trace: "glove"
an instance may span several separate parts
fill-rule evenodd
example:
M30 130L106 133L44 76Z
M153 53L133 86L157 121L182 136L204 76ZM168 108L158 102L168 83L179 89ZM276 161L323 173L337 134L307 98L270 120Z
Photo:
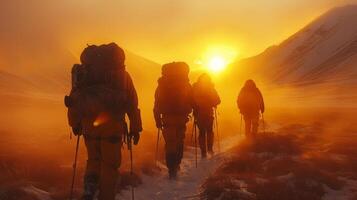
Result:
M80 135L82 135L81 127L79 126L75 126L77 127L72 127L73 134L77 136Z
M140 136L139 132L132 132L131 134L130 132L130 137L133 138L134 145L137 145L139 141L140 137Z
M162 129L163 125L162 121L160 120L156 120L156 126L158 129Z
M69 96L65 96L64 99L64 103L67 108L70 108L73 104L72 98Z

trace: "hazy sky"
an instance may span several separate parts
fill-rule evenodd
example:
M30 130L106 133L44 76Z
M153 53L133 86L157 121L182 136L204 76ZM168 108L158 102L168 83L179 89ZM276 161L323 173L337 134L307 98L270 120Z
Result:
M332 7L353 3L357 3L357 0L218 0L82 0L1 0L0 17L0 43L0 65L10 52L16 52L20 54L38 54L39 58L45 52L57 52L53 49L67 49L77 56L85 44L115 41L127 49L154 61L162 63L174 60L185 60L191 63L198 58L209 48L216 46L224 46L234 49L239 53L239 57L244 57L256 54L273 44L277 44L304 26L310 21Z

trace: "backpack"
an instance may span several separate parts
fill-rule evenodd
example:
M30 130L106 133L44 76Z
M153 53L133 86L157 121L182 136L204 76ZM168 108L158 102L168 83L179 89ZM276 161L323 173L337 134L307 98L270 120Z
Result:
M124 51L119 46L114 43L107 44L98 46L94 45L90 45L84 49L80 57L81 64L75 64L72 68L72 88L69 96L65 96L65 104L68 108L68 118L70 126L77 127L81 125L81 121L85 118L94 120L101 113L106 112L114 114L123 112L126 100L126 79L127 75L125 70L124 61L125 60Z
M200 83L196 82L198 83L193 84L193 100L196 108L197 107L198 108L211 109L216 106L220 103L220 100L218 95L214 88L213 84L208 86L204 86Z
M167 64L163 65L162 70L162 76L158 82L157 97L156 102L157 100L158 110L163 114L179 114L186 115L190 113L192 109L192 89L189 80L188 76L189 72L189 67L186 63L182 62L174 62Z
M251 114L258 113L260 109L261 103L258 89L254 88L252 89L244 88L241 93L238 100L239 102L237 103L239 103L242 114Z

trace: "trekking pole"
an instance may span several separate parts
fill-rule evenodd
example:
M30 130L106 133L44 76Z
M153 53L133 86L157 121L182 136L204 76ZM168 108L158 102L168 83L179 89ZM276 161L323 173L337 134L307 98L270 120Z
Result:
M266 129L265 125L264 114L262 113L263 127L263 132L265 135L265 129Z
M158 157L159 151L159 147L160 133L160 128L158 128L157 135L156 151L155 158L155 163L156 167L158 167L157 162L158 164Z
M133 183L133 158L132 143L132 137L128 135L127 136L127 141L128 149L130 153L130 174L132 179L131 184L131 192L132 200L136 199L135 198L134 188Z
M69 200L72 200L73 198L73 194L75 179L76 174L77 160L79 147L80 139L80 135L77 136L76 148L75 153L75 157L73 165L73 173L71 187L70 192L70 196Z
M217 108L214 109L215 115L215 120L216 124L215 122L216 126L217 137L218 147L218 151L221 152L220 138L219 134L218 121Z
M196 127L196 123L194 120L194 135L195 149L195 165L196 169L198 165L197 162L197 152L198 154L197 149L197 134Z
M241 117L240 122L240 135L243 136L242 129L242 119L243 121L242 117L242 113L241 115L240 119Z
M191 146L193 142L194 144L194 138L193 140L194 134L194 129L195 123L193 119L192 126L191 139Z

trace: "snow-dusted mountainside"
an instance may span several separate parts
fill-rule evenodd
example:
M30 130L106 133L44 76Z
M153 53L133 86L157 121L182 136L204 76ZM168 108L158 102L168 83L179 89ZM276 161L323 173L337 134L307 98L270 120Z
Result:
M254 57L243 60L238 64L248 69L250 75L254 74L262 78L266 81L281 84L304 84L328 82L343 83L356 83L357 73L357 5L350 5L333 9L318 18L301 30L277 46L271 47L259 55Z

